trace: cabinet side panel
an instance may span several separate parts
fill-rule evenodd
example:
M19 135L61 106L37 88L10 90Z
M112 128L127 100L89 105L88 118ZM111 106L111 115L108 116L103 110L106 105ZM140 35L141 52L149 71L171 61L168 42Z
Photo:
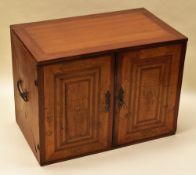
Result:
M14 90L15 104L15 108L16 120L20 128L26 139L38 161L40 160L39 147L39 132L38 107L38 89L36 85L35 81L37 78L37 68L36 63L31 55L18 38L12 30L11 31L11 35L12 53L13 75ZM17 85L18 80L22 80L20 87L22 91L23 90L24 90L28 92L28 100L29 101L25 102L20 95Z

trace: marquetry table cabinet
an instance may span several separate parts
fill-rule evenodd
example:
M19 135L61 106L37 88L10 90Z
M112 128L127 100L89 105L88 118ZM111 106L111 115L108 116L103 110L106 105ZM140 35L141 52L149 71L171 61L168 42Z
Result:
M144 141L174 134L176 130L180 95L187 38L183 35L156 17L144 8L138 9L90 15L22 24L11 25L11 36L15 102L16 120L38 161L42 165L112 149L123 146Z

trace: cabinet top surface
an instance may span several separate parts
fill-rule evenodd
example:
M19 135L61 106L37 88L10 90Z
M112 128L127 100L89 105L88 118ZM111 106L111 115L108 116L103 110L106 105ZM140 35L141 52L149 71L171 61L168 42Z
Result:
M109 50L113 50L121 48L164 42L185 39L187 38L175 30L146 10L142 8L143 9L125 10L121 11L90 15L60 19L29 23L12 25L10 30L13 30L35 58L37 62L46 62L55 59L66 57L70 57L85 54L89 54L95 52L99 52Z

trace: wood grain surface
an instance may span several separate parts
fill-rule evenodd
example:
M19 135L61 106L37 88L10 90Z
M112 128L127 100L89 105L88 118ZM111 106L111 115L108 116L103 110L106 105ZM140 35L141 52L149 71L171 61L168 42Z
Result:
M180 73L180 66L181 60L182 44L177 44L179 45L165 46L155 48L143 49L121 53L119 55L118 79L117 96L121 87L124 92L123 106L119 107L119 101L117 100L115 121L115 143L118 144L129 143L159 135L175 132L176 114L177 109L178 111L178 101L176 98L178 95L178 82L181 78Z
M86 153L111 148L112 144L112 128L113 106L113 60L111 54L94 58L76 61L72 61L68 63L53 64L44 67L43 74L44 72L44 109L44 126L40 131L45 133L44 141L45 143L45 154L44 161L51 161L66 158L74 157ZM111 95L110 100L109 99L110 106L109 110L106 110L107 101L105 96L108 91Z
M115 12L82 16L39 22L15 25L11 26L11 27L34 56L37 62L49 61L55 58L67 57L91 53L128 47L139 46L151 43L158 43L168 41L180 40L185 38L184 36L160 20L145 9L137 9L133 10L127 10Z
M13 81L14 86L15 106L16 120L22 131L32 150L39 162L40 160L40 154L39 149L40 145L39 128L39 118L38 95L38 88L35 83L37 79L37 67L36 63L29 52L28 51L14 33L11 32L12 46L12 56L13 72L13 76L14 80ZM26 91L27 91L28 95L28 101L26 102L22 99L19 92L17 87L17 83L20 79L22 81L21 88Z

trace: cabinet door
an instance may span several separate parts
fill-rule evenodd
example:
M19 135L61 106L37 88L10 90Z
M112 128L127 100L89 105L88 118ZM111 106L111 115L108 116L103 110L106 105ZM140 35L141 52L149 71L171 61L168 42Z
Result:
M153 138L174 133L176 129L176 124L178 109L178 105L181 82L181 71L180 67L182 67L184 59L181 55L181 45L170 45L170 46L151 48L134 51L130 51L119 54L118 61L118 80L116 109L115 126L115 144L123 144L141 141L147 139Z
M45 66L43 70L44 78L44 116L45 154L44 161L47 162L54 161L60 159L67 159L107 149L111 147L112 128L113 94L112 96L113 90L113 60L111 55L85 59L50 65Z

